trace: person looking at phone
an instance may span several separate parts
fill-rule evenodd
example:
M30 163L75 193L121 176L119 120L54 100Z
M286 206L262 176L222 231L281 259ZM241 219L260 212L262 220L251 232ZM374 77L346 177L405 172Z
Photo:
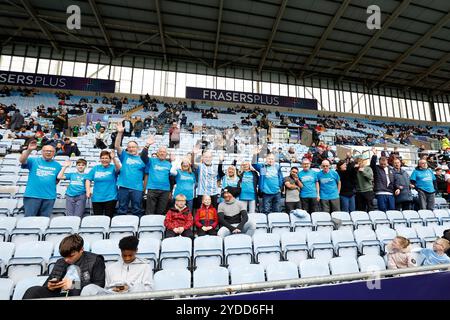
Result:
M95 284L90 284L84 288L81 294L83 296L87 296L132 292L152 291L152 272L149 261L136 256L138 249L139 239L134 236L128 236L121 239L119 243L119 247L121 251L121 259L115 263L109 264L106 268L106 284L105 289Z
M34 286L28 289L24 294L23 299L32 299L54 297L58 297L62 295L76 296L81 294L81 292L88 284L94 284L100 287L104 287L105 283L105 265L103 256L84 251L84 240L79 234L74 234L64 238L59 245L59 251L62 257L55 264L52 271L43 286Z

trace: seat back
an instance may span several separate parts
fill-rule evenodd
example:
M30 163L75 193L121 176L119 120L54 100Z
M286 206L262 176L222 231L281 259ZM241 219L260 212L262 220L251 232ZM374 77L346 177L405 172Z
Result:
M229 285L229 273L228 269L223 267L217 266L209 266L206 268L201 267L196 269L193 274L193 287L196 288L204 287L223 286Z
M16 225L16 228L20 228L24 229L33 228L40 229L41 233L42 231L43 233L48 226L51 220L47 217L43 217L39 216L37 217L27 217L19 218Z
M0 278L0 300L10 300L13 293L14 282L10 279L8 279Z
M155 291L162 290L167 290L186 289L191 287L191 272L186 269L168 269L159 271L154 274L154 281L153 286Z
M359 267L356 259L352 257L344 256L346 257L336 257L331 259L329 263L331 272L334 275L346 274L351 273L358 273L359 271Z
M35 286L42 286L45 282L47 280L48 276L33 276L35 277L31 277L25 278L16 283L12 300L21 300L23 297L28 288Z
M289 261L283 261L281 262L275 262L267 265L266 270L267 277L267 281L274 281L283 280L296 279L299 277L297 264Z
M137 231L139 223L139 218L138 216L130 215L117 215L112 218L111 223L111 227L133 227L135 231Z
M232 267L230 272L231 276L231 284L234 285L238 284L255 283L265 282L265 278L264 267L260 265L254 264L250 264L246 265L243 265Z
M330 271L328 263L328 261L326 261L318 259L309 259L301 262L299 267L300 271L300 274L301 278L316 277L324 276L328 276L330 275Z
M385 261L381 256L375 255L360 255L362 256L358 257L358 261L359 267L361 272L380 271L386 270L386 266Z
M81 218L76 216L58 216L60 217L55 217L50 220L50 223L49 228L72 228L72 229L75 234L78 230L80 226L81 222Z

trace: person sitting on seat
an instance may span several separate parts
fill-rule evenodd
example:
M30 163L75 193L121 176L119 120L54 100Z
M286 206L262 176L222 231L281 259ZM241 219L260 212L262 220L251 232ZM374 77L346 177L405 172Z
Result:
M152 271L149 262L145 259L136 257L138 250L139 239L135 236L128 236L121 239L118 245L121 251L121 257L117 262L110 264L106 267L106 282L105 289L95 284L88 284L83 290L81 295L85 296L122 293L130 292L143 292L152 290Z
M193 223L193 218L191 213L189 209L186 205L186 197L182 194L178 194L175 199L175 206L167 212L166 217L164 221L164 226L166 227L165 236L167 238L171 237L175 237L179 235L186 237L192 238L194 237L192 229Z
M94 284L100 287L104 287L105 283L105 265L103 256L88 252L83 250L84 240L79 234L74 234L64 238L61 242L59 247L59 251L62 257L56 263L52 271L43 286L35 286L28 289L24 294L23 299L31 299L55 297L59 297L63 294L66 296L76 296L80 295L83 289L90 284Z

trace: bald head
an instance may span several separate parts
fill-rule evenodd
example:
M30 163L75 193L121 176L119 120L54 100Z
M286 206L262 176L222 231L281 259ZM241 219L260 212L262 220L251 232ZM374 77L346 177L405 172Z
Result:
M45 145L42 149L42 155L44 159L44 160L49 161L54 157L55 151L56 151L54 147L50 145Z

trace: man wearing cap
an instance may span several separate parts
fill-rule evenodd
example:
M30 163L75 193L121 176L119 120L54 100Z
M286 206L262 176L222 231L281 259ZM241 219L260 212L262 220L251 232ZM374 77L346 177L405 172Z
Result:
M231 234L245 233L252 236L256 228L255 222L249 220L246 209L246 205L235 198L238 192L238 189L234 187L228 187L223 190L222 196L225 201L220 203L218 208L219 222L221 227L218 232L218 236L223 238Z

